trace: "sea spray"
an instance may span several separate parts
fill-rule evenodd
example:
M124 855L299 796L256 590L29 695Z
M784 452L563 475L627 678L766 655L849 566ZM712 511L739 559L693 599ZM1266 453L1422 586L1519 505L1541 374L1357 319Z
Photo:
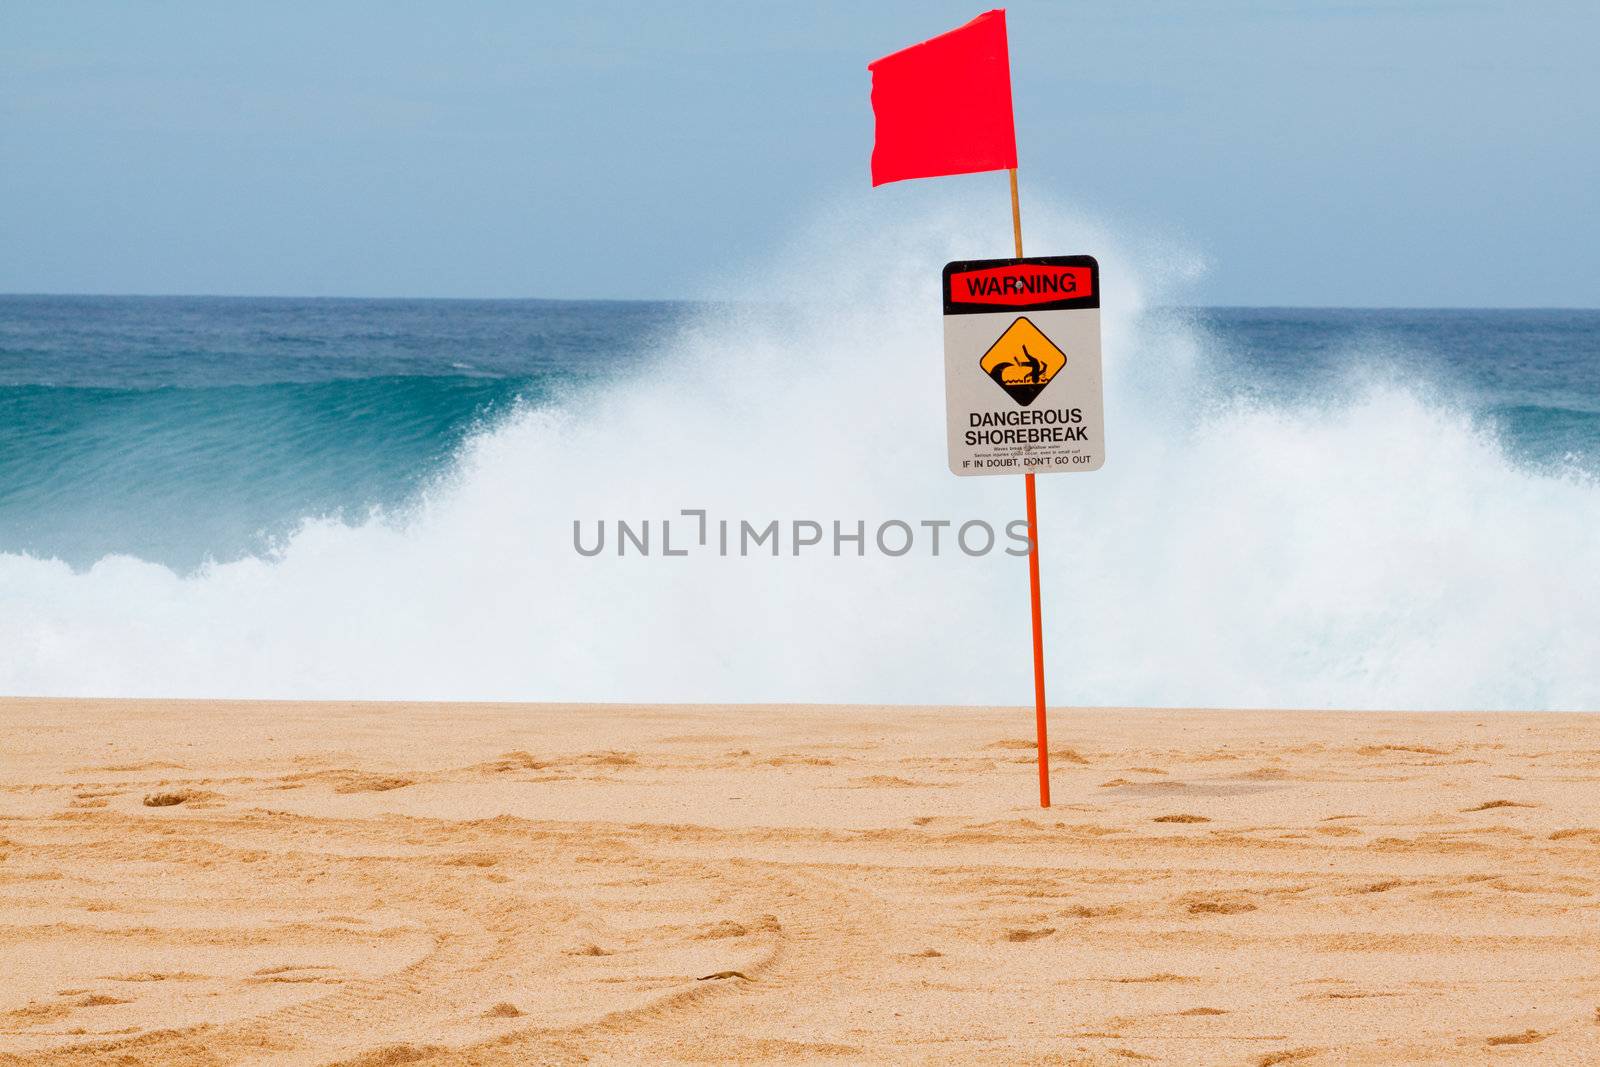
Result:
M1004 252L1004 227L974 225L970 212L876 224L848 217L816 230L754 278L730 281L722 296L785 294L785 307L725 306L700 314L645 368L524 403L473 435L409 507L355 523L309 518L273 551L184 573L124 555L83 568L15 554L0 556L0 691L22 694L669 701L844 701L1017 704L1030 698L1025 564L1004 554L625 557L580 558L571 549L572 520L592 516L676 516L685 508L792 521L894 515L984 520L999 531L1021 511L1019 479L953 479L944 468L937 278L946 259ZM1045 622L1051 703L1433 708L1600 708L1600 489L1581 476L1519 466L1478 416L1419 387L1356 375L1340 389L1288 401L1240 400L1219 379L1225 360L1204 332L1145 309L1145 288L1164 299L1173 270L1163 258L1044 209L1032 211L1030 243L1040 250L1096 253L1104 267L1108 463L1102 472L1040 480Z

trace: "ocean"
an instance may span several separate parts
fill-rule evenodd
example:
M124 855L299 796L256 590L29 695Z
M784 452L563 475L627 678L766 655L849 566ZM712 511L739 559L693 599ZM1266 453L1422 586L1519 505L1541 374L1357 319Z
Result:
M1024 565L1002 557L810 558L585 558L572 550L573 523L666 518L697 507L731 520L1008 520L1021 515L1019 481L954 479L944 470L937 285L911 273L882 281L888 297L818 314L805 304L0 296L0 692L28 694L1025 703L1030 700ZM1185 308L1136 301L1116 312L1116 272L1107 273L1108 464L1102 473L1040 480L1052 702L1325 707L1600 708L1600 311Z
M504 416L519 398L536 403L558 387L598 373L619 373L646 360L652 339L694 307L664 303L0 296L0 551L62 559L81 569L106 555L127 554L189 572L208 560L229 560L264 551L310 516L364 518L375 508L398 508L445 468L468 434Z
M202 564L267 551L308 517L334 516L353 522L403 505L448 467L468 434L491 427L517 406L543 404L564 388L641 370L669 333L705 310L693 303L619 302L0 296L0 551L60 559L82 569L105 555L126 554L189 573ZM1530 471L1596 471L1600 461L1600 310L1157 309L1149 314L1188 325L1225 359L1216 370L1219 396L1283 404L1310 402L1343 389L1348 368L1381 354L1383 372L1449 394Z

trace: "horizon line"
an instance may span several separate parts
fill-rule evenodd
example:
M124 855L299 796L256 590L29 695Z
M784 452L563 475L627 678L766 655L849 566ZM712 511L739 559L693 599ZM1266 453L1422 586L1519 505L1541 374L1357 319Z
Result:
M386 302L523 303L700 304L780 304L784 302L702 297L617 297L595 296L573 297L521 296L396 296L261 294L63 292L29 292L0 292L0 300L21 298L167 300L240 300ZM1246 304L1230 303L1152 304L1150 310L1267 310L1300 311L1600 311L1600 306L1552 305L1393 304L1306 304L1284 303Z

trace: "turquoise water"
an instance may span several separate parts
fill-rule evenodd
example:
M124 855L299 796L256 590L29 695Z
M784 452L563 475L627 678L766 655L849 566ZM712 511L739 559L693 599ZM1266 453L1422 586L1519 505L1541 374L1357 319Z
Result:
M63 559L80 568L107 554L128 554L182 569L263 551L309 516L364 517L372 508L396 509L446 467L468 433L503 416L519 401L538 405L564 386L602 389L648 363L666 336L697 312L697 305L629 302L456 301L0 296L0 551ZM1600 452L1600 311L1273 309L1224 308L1151 313L1182 321L1204 342L1211 394L1286 403L1313 401L1378 377L1421 384L1475 414L1529 468L1595 468Z
M470 430L502 415L518 400L541 401L559 384L622 374L646 358L651 341L692 306L622 302L326 300L0 296L0 550L60 558L81 567L106 554L124 553L182 568L261 551L307 516L357 517L401 504L442 469Z

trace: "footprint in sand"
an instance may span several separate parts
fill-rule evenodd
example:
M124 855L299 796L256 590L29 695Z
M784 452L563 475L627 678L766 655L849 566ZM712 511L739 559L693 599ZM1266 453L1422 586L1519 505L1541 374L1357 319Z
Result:
M338 970L331 965L280 965L259 969L255 971L249 981L256 983L289 984L340 984L343 980L331 974L317 972L330 972Z
M540 770L550 765L546 762L537 759L530 753L520 749L502 754L494 760L479 764L469 769L491 774L502 774L522 770Z
M636 753L624 751L608 750L584 754L573 758L570 762L579 765L595 767L630 767L639 765L639 759Z
M276 789L296 788L309 783L326 783L332 785L334 794L346 794L369 792L383 792L406 787L415 784L415 779L401 776L370 773L347 769L308 772L287 776Z
M779 931L781 927L777 917L771 914L764 914L752 924L746 925L730 920L721 920L703 927L700 933L695 936L699 940L707 940L744 937L757 932L771 933Z
M353 1058L329 1063L326 1067L396 1067L417 1062L444 1051L442 1046L397 1043L384 1045L361 1054Z
M1540 805L1501 799L1488 801L1471 808L1461 809L1463 813L1470 813L1503 808L1534 808Z
M1572 828L1552 832L1547 838L1551 840L1581 839L1600 845L1600 828Z
M497 854L486 852L465 853L443 861L445 866L454 866L484 868L495 866L500 863L501 857Z
M1295 777L1290 771L1282 767L1270 766L1264 766L1232 776L1236 780L1267 782L1291 780Z
M125 773L152 770L178 770L187 769L182 765L174 762L158 760L140 762L73 768L74 771L96 771L110 773Z
M1275 1067L1279 1065L1312 1058L1320 1053L1320 1049L1313 1047L1294 1048L1265 1054L1256 1061L1256 1067Z
M1549 1035L1532 1029L1528 1029L1519 1033L1492 1036L1486 1039L1486 1044L1492 1046L1514 1045L1535 1043L1543 1040Z
M402 788L415 784L412 779L397 776L366 774L352 774L336 784L333 791L337 794L347 794L365 792L384 792Z
M889 787L894 788L908 788L939 787L942 783L916 781L893 775L871 775L849 779L850 787L859 788Z
M1398 879L1390 879L1361 886L1349 891L1356 894L1364 894L1381 893L1408 884L1405 880Z
M142 802L145 807L164 807L173 806L216 798L219 794L198 790L175 790L177 791L157 792L144 796Z
M1179 897L1177 903L1189 913L1197 915L1230 915L1258 910L1258 906L1239 895L1193 893Z
M569 950L566 955L588 957L601 957L613 955L614 953L595 944L590 944L581 948Z

